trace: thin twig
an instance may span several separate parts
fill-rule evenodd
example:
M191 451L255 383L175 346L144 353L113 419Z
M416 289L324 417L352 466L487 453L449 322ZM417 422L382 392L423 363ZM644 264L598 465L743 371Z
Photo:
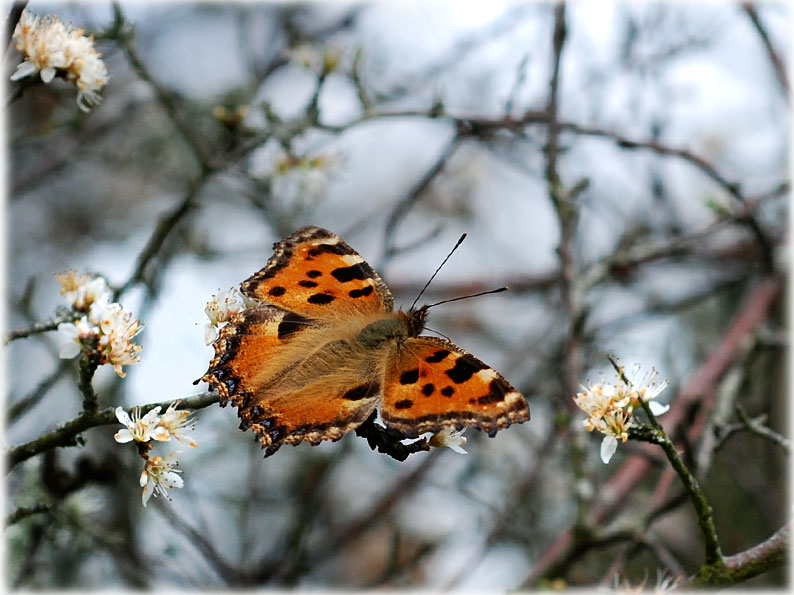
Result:
M706 499L697 479L684 463L674 445L652 411L648 400L640 398L640 403L648 418L654 434L651 442L659 445L664 451L671 465L681 480L695 510L697 521L705 545L705 557L704 564L709 565L722 565L722 553L714 522L713 511Z
M393 208L386 223L384 238L385 247L383 261L384 263L393 256L396 250L394 246L394 237L396 233L396 228L421 197L422 193L428 188L431 183L441 172L461 142L461 136L457 133L442 150L435 162Z
M791 441L764 425L760 419L753 419L748 416L741 404L737 403L735 407L736 412L743 425L751 432L769 440L783 448L787 453L790 452Z
M56 330L59 324L74 321L82 314L75 312L70 313L58 316L50 320L33 324L27 327L10 331L5 334L4 341L7 344L14 340L28 337L33 335Z
M6 527L16 523L23 519L27 518L34 515L51 511L53 506L51 503L41 503L31 506L21 506L16 509L6 517Z
M787 73L787 69L779 52L773 46L766 29L761 21L754 4L750 2L742 2L742 8L751 21L761 40L773 66L776 76L785 95L790 95L790 86Z

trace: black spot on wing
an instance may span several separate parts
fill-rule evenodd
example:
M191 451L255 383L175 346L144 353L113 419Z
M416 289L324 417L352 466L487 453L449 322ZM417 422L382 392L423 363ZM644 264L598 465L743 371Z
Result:
M395 404L395 408L399 410L400 409L405 409L410 408L414 405L412 401L408 399L404 399L404 400L397 401Z
M429 363L437 363L443 361L450 353L450 351L446 349L439 349L432 355L425 358L425 361Z
M294 333L306 327L309 321L309 319L293 313L287 313L278 326L278 337L280 341L283 341Z
M312 247L307 253L307 260L312 260L316 257L325 254L343 255L356 254L349 246L339 243L335 244L320 244Z
M306 276L312 279L318 278L318 277L322 276L322 272L318 270L309 270L306 274Z
M358 400L377 395L380 389L379 384L375 382L372 383L364 384L353 388L346 392L342 397L343 399L350 400Z
M342 267L334 269L331 274L336 280L342 283L349 282L355 280L363 280L367 279L371 276L365 268L359 263L346 267Z
M417 369L407 371L403 372L400 377L400 383L403 385L415 384L419 378L419 370Z
M434 393L435 389L435 386L431 383L427 383L429 384L425 384L422 388L422 393L426 396L430 396Z
M353 298L365 297L370 295L373 291L373 285L369 285L363 288L351 290L348 295Z
M477 403L481 405L485 405L497 403L503 401L506 393L510 392L514 389L504 381L498 378L495 378L490 382L488 394L480 397L477 399Z
M455 390L452 386L447 386L440 390L442 395L446 397L450 397L454 394Z
M269 295L274 297L278 297L284 295L286 292L286 288L282 286L276 286L271 288L268 292Z
M307 280L303 280L299 282L300 287L310 288L314 288L318 286L318 283L314 281Z
M480 361L470 354L465 354L457 359L453 367L445 372L450 379L457 384L465 383L475 374L479 371L484 369L488 369L487 365Z
M312 304L319 305L326 305L334 301L335 297L332 295L324 293L317 293L310 296L307 300L307 302Z

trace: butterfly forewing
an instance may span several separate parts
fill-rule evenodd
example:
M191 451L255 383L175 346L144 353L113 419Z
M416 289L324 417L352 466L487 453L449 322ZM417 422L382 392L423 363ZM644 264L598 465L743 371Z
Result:
M335 234L317 227L304 227L274 246L274 256L270 258L266 266L243 283L241 287L245 295L305 316L326 319L340 319L354 312L390 312L393 308L393 300L390 292L378 275L360 255Z

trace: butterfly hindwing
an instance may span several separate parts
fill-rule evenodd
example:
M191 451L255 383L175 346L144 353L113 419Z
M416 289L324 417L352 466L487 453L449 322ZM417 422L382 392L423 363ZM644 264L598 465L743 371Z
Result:
M465 427L477 427L492 436L500 429L528 420L530 416L526 399L497 372L469 353L452 343L438 338L420 336L408 340L401 348L392 350L385 365L385 387L381 407L381 417L387 426L407 436L414 437L425 432L436 432L446 429L461 429Z
M256 299L305 316L324 319L344 317L347 313L389 311L393 310L393 300L390 292L379 276L360 255L335 234L319 227L308 226L301 229L274 245L274 254L269 260L266 266L241 284L243 294Z
M229 401L238 409L241 429L254 431L267 455L273 454L283 444L296 444L305 440L315 445L323 440L337 440L367 419L379 402L382 388L375 361L368 350L360 348L354 341L357 325L329 326L270 305L261 305L238 313L221 331L215 345L216 355L203 379L220 392L222 405Z

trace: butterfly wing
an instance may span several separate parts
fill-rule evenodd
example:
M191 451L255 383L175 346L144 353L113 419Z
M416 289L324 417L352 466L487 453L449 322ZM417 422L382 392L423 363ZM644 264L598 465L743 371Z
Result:
M307 317L323 320L341 318L351 313L391 312L393 308L393 299L389 290L379 276L360 255L335 234L319 227L306 226L274 245L274 254L263 268L241 284L241 290L245 295Z
M319 227L304 227L276 244L267 265L240 286L244 294L259 301L262 305L245 310L236 316L222 329L215 345L215 355L203 379L220 392L222 405L230 401L238 408L242 429L253 429L269 456L283 444L304 441L315 443L327 439L335 440L364 421L377 405L380 386L371 356L364 350L347 353L357 332L355 319L363 315L391 312L394 305L390 291L363 258L336 235Z
M387 426L411 438L425 432L436 432L446 429L461 429L465 427L476 427L494 436L497 431L515 423L527 421L530 417L529 407L523 395L515 389L497 372L466 351L448 341L433 337L420 336L410 339L390 352L386 363L384 389L381 407L381 417Z
M220 392L222 406L231 401L237 408L243 430L250 429L255 431L268 457L282 445L306 441L316 444L325 439L337 440L364 421L377 406L381 388L373 357L365 350L356 348L354 342L338 338L339 330L270 305L264 305L242 311L224 327L214 345L216 354L202 379Z

